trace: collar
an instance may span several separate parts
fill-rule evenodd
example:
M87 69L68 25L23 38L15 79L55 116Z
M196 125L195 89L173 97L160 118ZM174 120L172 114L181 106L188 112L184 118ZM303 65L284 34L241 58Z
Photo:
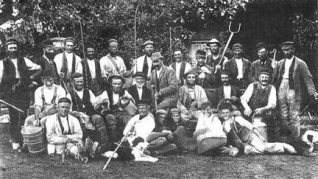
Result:
M293 60L295 56L293 55L290 59L287 58L285 59L290 61Z

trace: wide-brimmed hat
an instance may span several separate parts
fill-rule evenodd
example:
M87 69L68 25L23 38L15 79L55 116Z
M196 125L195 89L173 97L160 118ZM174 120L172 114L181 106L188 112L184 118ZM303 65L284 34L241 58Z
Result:
M125 81L125 78L123 76L119 75L112 75L108 77L108 83L111 84L112 80L112 79L116 78L117 79L121 79L124 85Z
M152 61L153 61L164 58L161 54L160 52L157 52L153 53L151 57Z
M206 44L207 46L211 46L209 45L215 43L216 44L220 47L223 45L215 38L213 38L208 42Z

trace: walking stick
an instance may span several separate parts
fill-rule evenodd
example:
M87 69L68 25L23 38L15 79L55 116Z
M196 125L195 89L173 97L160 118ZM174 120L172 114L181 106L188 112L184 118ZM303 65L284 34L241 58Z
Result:
M235 34L239 32L241 27L241 23L239 23L238 29L236 31L232 31L231 29L232 25L230 20L229 27L229 29L228 29L230 33L231 33L229 38L223 51L221 56L221 60L219 61L217 65L221 65L222 64L224 60L224 56L227 49L230 43L230 42L234 35ZM215 73L217 73L217 71L219 70L215 69Z
M157 90L156 92L156 88L153 84L151 87L153 88L154 96L155 102L154 100L155 104L154 102L155 111L157 111L158 107L158 100L155 94L156 94Z
M135 123L134 123L130 129L125 135L124 137L123 135L123 137L118 145L115 149L112 154L108 159L106 163L103 168L103 170L105 170L110 162L114 155L122 144L126 139L134 127Z

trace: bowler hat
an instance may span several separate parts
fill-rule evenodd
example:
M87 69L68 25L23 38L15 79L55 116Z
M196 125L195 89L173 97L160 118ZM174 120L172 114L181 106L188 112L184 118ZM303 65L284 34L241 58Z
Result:
M113 79L121 79L121 80L124 85L125 81L125 78L120 75L115 75L117 74L113 75L112 75L108 77L108 83L111 84Z
M164 58L161 54L160 52L157 52L153 53L151 57L152 61L153 61Z
M218 46L222 46L222 45L216 38L212 38L209 42L206 43L207 46L211 46L209 45L214 43L218 45Z
M137 77L143 77L145 80L146 77L144 73L140 72L136 72L133 76L134 78Z

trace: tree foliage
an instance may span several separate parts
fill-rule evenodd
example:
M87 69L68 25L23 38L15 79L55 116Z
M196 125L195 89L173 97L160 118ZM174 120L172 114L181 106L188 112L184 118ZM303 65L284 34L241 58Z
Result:
M18 35L20 41L32 47L37 48L40 42L46 38L58 36L66 37L71 35L81 42L81 34L80 27L82 24L83 30L84 41L93 43L101 54L106 54L106 43L108 39L113 38L118 39L122 55L126 59L135 58L135 49L137 57L142 53L140 46L144 40L152 39L156 44L156 49L162 51L166 56L170 51L170 42L177 43L182 46L187 45L190 41L194 32L199 31L210 26L222 24L226 24L229 20L235 18L236 14L244 10L249 0L152 0L19 0L4 0L2 10L5 15L0 19L2 23L6 22L10 20L11 27L3 31L6 35L14 33ZM135 19L137 30L137 40L134 35ZM76 48L80 54L81 44ZM136 49L135 47L135 39L137 43Z

